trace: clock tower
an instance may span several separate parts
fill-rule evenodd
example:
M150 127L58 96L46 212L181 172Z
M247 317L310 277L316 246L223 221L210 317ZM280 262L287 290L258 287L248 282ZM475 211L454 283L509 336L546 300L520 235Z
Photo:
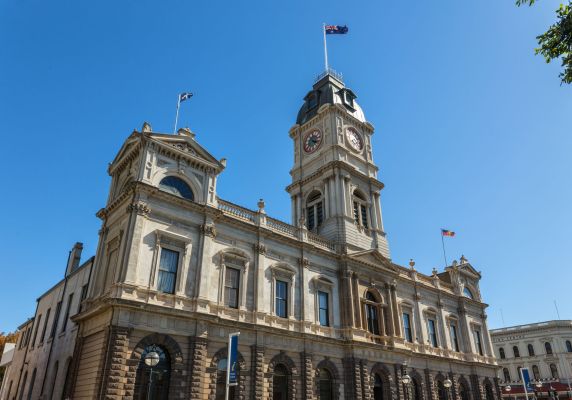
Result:
M373 163L371 139L375 129L366 119L353 91L346 87L339 75L330 70L319 76L311 91L305 96L295 124L289 133L294 145L294 165L291 171L292 182L286 189L291 196L293 221L294 225L305 224L307 229L339 244L346 244L349 252L376 249L389 259L390 255L382 218L380 200L381 189L385 186L377 179L378 167Z

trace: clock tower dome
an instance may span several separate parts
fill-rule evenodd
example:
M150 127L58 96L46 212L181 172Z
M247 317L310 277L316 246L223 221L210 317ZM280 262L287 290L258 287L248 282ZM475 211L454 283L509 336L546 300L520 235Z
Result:
M384 184L377 179L378 167L373 163L371 139L375 129L366 119L353 91L346 87L339 75L330 70L319 76L311 91L305 96L295 124L289 133L294 145L294 164L291 171L292 183L286 188L292 199L292 216L294 225L305 224L307 229L339 244L346 244L349 251L355 251L376 249L389 259L389 249L383 225L380 202L380 194Z

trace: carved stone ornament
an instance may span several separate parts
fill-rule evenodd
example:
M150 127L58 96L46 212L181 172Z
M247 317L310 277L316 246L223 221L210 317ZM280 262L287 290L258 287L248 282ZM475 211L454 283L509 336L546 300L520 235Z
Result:
M254 250L260 254L266 254L266 252L267 250L265 245L260 243L254 245Z
M139 215L143 215L145 216L149 214L151 210L150 209L147 205L143 203L138 202L136 203L132 203L128 205L127 210L129 212L134 212L138 214Z
M177 149L193 155L196 155L196 153L194 149L189 145L186 143L177 143L172 145Z
M210 237L215 238L217 234L215 226L212 224L202 224L200 227L201 232L205 235Z
M304 267L308 267L309 265L309 260L305 258L301 258L297 261L299 261L300 266Z

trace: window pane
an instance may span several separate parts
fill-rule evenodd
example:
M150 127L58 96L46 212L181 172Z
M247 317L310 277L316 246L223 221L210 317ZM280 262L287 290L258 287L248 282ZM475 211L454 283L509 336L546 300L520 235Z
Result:
M275 298L276 306L276 315L283 318L287 318L287 283L282 281L276 281L276 300Z
M410 321L410 317L408 313L403 313L403 318L404 332L406 341L411 342L413 342L412 338L412 334Z
M322 202L320 202L316 204L317 223L318 226L322 224L323 218L323 209Z
M429 334L430 342L433 347L437 347L437 341L436 332L435 321L431 319L428 320Z
M354 219L357 224L359 224L359 204L356 202L353 203L354 211Z
M240 271L233 268L227 267L225 271L225 297L226 305L233 308L238 308L239 302L239 289Z
M457 352L459 351L459 348L457 334L456 326L453 324L450 325L450 330L451 340L453 345L453 349Z
M178 268L179 254L177 251L170 250L162 247L161 252L159 267L158 283L157 287L158 291L165 293L174 293L177 268Z
M361 215L362 225L366 228L368 228L368 224L366 207L365 205L361 205Z
M320 325L325 326L329 326L328 300L328 293L323 292L319 291L318 294L319 315L319 319Z
M307 226L308 230L313 230L315 226L314 206L311 206L307 208L307 215L308 213L307 220Z

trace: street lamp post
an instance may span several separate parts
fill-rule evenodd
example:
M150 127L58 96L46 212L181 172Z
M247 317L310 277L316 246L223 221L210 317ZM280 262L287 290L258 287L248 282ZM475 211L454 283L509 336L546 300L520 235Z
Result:
M145 355L144 361L146 365L150 367L149 385L148 386L147 400L150 400L152 383L152 373L153 367L154 367L159 363L160 359L160 358L159 354L155 351L151 351Z
M408 391L409 387L408 387L411 381L411 377L406 373L405 368L404 370L405 374L401 378L403 385L404 383L405 395L406 400L409 400L409 395Z
M452 385L452 381L448 378L447 378L443 381L443 385L445 388L446 400L450 399L449 398L449 391ZM465 399L460 399L463 400Z

